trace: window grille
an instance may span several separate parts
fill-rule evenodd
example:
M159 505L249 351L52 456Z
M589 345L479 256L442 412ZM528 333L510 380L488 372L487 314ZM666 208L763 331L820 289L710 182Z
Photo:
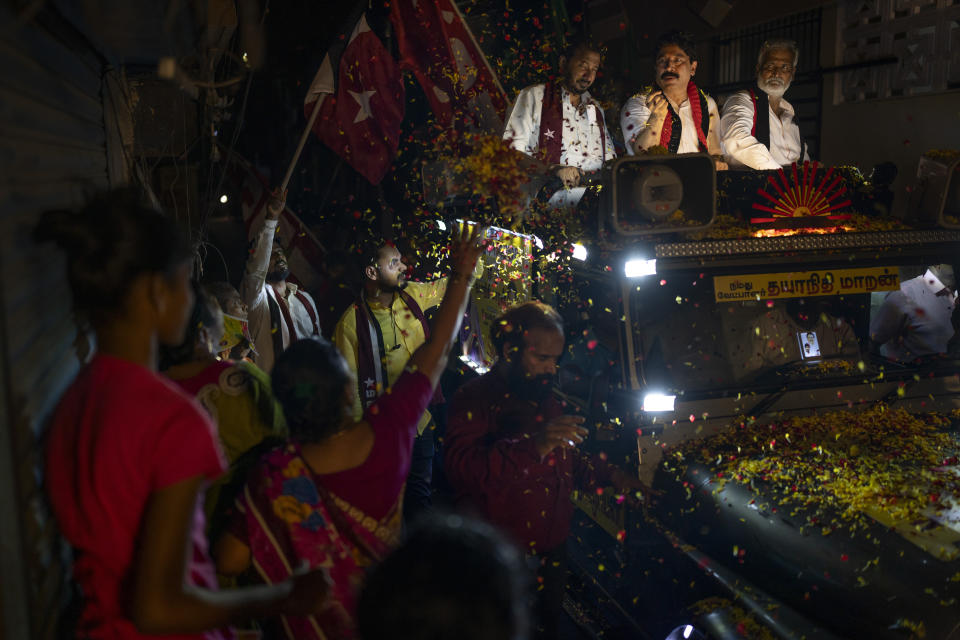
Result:
M811 158L819 159L822 88L822 76L819 63L820 53L821 9L816 9L796 14L766 23L722 34L708 42L712 55L714 84L710 87L720 105L726 96L736 91L756 86L756 66L761 46L766 40L784 38L794 40L799 47L799 58L796 73L785 99L794 107L798 117L801 134L808 145Z

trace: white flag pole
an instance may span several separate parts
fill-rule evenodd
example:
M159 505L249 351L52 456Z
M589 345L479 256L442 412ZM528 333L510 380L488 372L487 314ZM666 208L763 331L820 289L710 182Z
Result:
M327 252L325 245L321 243L314 233L302 221L292 210L290 213L296 223L297 231L307 236L325 253ZM232 162L239 163L246 173L260 184L264 184L263 189L269 189L264 179L257 177L257 172L247 160L234 155ZM255 218L259 213L259 209L251 212L251 218ZM281 214L281 220L285 211L289 211L287 207L284 207L284 211ZM286 177L283 189L290 176ZM313 113L317 113L320 109L315 109ZM296 164L296 156L293 163ZM301 150L303 141L301 140ZM306 129L309 131L310 127Z
M318 98L311 113L288 168L284 177L279 187L281 193L286 190L295 168L298 162L307 139L312 129L316 119L321 109L322 104L328 94L322 92Z

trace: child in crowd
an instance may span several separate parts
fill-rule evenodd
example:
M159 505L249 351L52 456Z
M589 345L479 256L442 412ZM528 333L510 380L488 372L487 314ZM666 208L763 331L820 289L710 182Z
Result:
M217 351L221 358L225 360L242 360L253 363L249 356L252 350L253 341L249 331L249 322L247 305L243 302L238 290L229 283L224 281L219 281L203 285L205 290L217 300L223 315L224 329Z

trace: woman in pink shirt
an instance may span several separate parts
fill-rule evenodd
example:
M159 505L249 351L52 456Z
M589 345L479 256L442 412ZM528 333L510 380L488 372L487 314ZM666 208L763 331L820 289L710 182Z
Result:
M47 489L62 533L75 549L74 575L85 597L76 635L85 638L137 638L153 636L229 639L231 624L255 617L285 613L309 614L324 608L328 578L321 572L305 573L271 586L219 592L204 538L203 487L223 471L224 463L212 425L192 399L156 373L157 346L181 342L193 300L189 281L192 253L173 221L143 204L136 191L126 190L102 194L80 212L56 211L45 213L34 233L37 241L53 241L65 251L75 310L96 334L97 352L63 396L50 425L46 475Z

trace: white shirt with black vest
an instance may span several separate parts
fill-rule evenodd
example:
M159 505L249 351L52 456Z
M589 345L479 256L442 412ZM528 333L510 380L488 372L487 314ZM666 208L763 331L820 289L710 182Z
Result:
M724 102L720 123L721 142L730 168L744 167L757 170L772 170L809 160L809 156L802 144L794 107L787 100L780 99L781 115L777 115L772 106L768 106L770 141L769 147L765 146L753 135L754 127L754 103L749 91L743 90L733 94Z

